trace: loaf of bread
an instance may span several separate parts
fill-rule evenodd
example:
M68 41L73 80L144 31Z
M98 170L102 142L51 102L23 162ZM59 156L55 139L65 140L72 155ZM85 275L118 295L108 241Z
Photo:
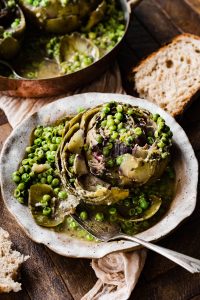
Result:
M7 293L11 291L17 292L22 289L21 288L21 283L15 281L18 277L21 264L28 259L28 256L24 256L19 252L11 249L12 242L10 241L8 232L0 228L0 293Z
M185 109L195 97L200 89L200 37L190 34L185 33L174 38L169 44L164 46L141 62L138 66L134 68L130 78L134 81L135 90L141 98L143 98L155 103L175 117L183 113Z

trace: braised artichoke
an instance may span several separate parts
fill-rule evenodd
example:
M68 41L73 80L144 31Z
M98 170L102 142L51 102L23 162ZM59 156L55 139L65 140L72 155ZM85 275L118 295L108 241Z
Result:
M80 113L69 121L65 128L62 142L57 153L57 157L56 164L63 184L65 188L78 198L87 203L92 204L112 204L127 198L130 194L130 190L150 182L160 177L166 168L170 154L171 140L172 133L162 118L156 115L152 115L149 111L126 104L111 102L88 110Z
M106 8L106 2L101 0L93 0L89 1L85 0L47 0L39 1L23 0L18 1L23 8L26 15L36 24L42 29L48 32L65 34L63 33L69 33L81 27L85 27L86 30L89 30L95 25L103 18Z
M6 59L10 59L14 57L16 55L20 48L20 41L23 35L25 28L26 24L25 23L25 19L22 11L19 6L14 2L16 1L10 1L0 0L0 58Z

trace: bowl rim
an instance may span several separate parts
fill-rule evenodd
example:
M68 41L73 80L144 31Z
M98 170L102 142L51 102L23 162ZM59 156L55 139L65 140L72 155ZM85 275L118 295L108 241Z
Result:
M15 165L17 166L21 159L20 156L25 151L20 142L28 141L31 131L38 120L43 120L43 124L51 123L62 115L66 115L66 111L75 113L78 107L88 108L106 102L113 100L139 106L152 112L160 114L166 121L174 133L173 143L178 147L181 152L180 160L184 163L184 169L181 176L185 176L184 182L183 186L179 185L178 199L179 199L178 205L172 206L164 217L157 223L145 231L141 232L137 236L147 241L155 241L162 238L171 232L185 219L191 215L195 208L196 203L198 176L198 163L191 145L184 131L173 117L156 105L146 100L126 95L108 93L86 93L62 98L43 107L40 111L35 113L26 119L14 129L4 144L1 152L0 163L0 175L2 195L5 204L10 212L15 218L17 222L23 229L28 236L34 241L45 245L55 252L64 256L88 258L99 258L111 252L131 250L137 248L138 244L127 241L118 241L106 243L96 243L84 241L39 226L35 223L27 207L23 206L16 201L12 194L13 182L12 184L10 168L12 168L12 164L7 163L7 160L12 161L13 155L17 155ZM12 147L13 143L18 147ZM188 202L188 194L190 198ZM18 141L18 146L15 141Z

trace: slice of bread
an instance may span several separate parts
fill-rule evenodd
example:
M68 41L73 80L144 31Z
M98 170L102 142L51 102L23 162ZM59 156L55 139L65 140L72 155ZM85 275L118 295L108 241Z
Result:
M162 47L157 51L149 56L133 69L133 72L130 77L130 81L134 80L135 89L139 96L155 103L168 112L174 117L180 115L195 97L200 89L200 37L190 34L185 33L178 36L173 39L172 42L167 45Z
M4 230L0 227L0 293L7 293L11 291L17 292L22 289L21 288L21 283L15 282L15 281L18 277L21 264L29 258L29 256L25 256L23 255L19 252L11 249L12 242L10 241L8 232Z

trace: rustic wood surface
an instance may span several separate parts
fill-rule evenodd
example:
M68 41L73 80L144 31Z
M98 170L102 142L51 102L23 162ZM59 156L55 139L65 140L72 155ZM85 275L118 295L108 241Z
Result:
M54 253L42 245L37 244L31 241L17 224L5 207L1 198L0 225L9 231L15 248L25 254L29 254L31 257L24 265L22 269L22 282L23 290L18 293L11 293L8 295L1 295L0 300L24 300L28 299L41 300L45 299L48 300L78 300L93 286L96 281L95 275L90 266L90 261L85 259L75 259L62 257ZM131 68L140 60L157 49L164 43L168 42L174 36L182 32L188 32L200 35L200 0L143 0L139 6L135 9L131 16L131 22L127 37L121 50L118 57L122 75L124 86L128 94L133 94L133 89L127 79ZM136 300L196 300L200 299L200 275L197 274L193 275L166 259L149 251L145 266L138 283L130 298ZM161 245L200 259L200 200L198 196L197 207L193 215L172 234L158 243ZM200 159L200 104L197 100L188 110L182 118L181 123L187 134L193 146L198 159ZM0 110L0 148L11 131L11 127L8 123L4 113Z

